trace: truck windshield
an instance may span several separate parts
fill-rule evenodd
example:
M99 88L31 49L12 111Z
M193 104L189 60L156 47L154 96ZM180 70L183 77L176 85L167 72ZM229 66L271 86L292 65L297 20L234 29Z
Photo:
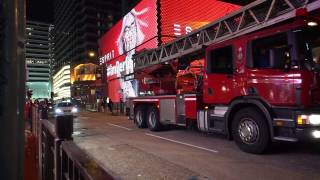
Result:
M320 64L320 29L317 25L317 27L312 27L297 29L293 31L296 35L297 43L297 54L295 64L293 64L293 67L298 67L309 70L319 70Z
M253 66L254 68L263 69L267 68L272 69L283 69L285 65L290 58L290 53L288 45L288 41L287 34L285 33L279 33L281 34L277 34L257 39L252 41L252 48Z

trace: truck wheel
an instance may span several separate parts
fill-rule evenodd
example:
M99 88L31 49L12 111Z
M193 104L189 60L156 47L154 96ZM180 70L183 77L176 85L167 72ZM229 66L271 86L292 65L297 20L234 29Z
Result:
M235 141L238 147L243 151L250 153L256 154L260 154L264 153L268 146L270 142L270 135L267 122L264 116L255 108L246 108L237 112L234 117L232 124L232 134Z
M148 112L148 116L147 120L148 126L151 131L157 131L161 130L161 124L159 118L159 114L158 110L154 107L150 107Z
M137 127L140 128L146 128L147 124L146 119L146 112L144 107L143 106L139 106L135 109L134 116L134 121Z

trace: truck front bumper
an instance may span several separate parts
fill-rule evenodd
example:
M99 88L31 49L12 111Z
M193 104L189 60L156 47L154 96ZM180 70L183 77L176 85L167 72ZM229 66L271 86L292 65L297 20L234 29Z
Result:
M313 109L311 110L299 111L295 113L296 129L296 135L298 139L305 140L320 140L320 110L318 109Z
M314 109L302 110L288 108L286 109L275 109L276 118L273 119L274 133L274 140L295 141L320 141L320 109L318 108Z
M319 141L320 143L320 127L297 127L296 130L296 135L299 140L308 141Z

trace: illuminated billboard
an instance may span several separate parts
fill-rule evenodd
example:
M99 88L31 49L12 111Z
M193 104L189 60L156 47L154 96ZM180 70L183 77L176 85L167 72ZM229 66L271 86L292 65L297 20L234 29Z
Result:
M124 18L120 21L105 34L100 41L100 64L106 64L107 68L107 76L109 88L108 90L111 101L119 102L121 98L124 102L129 97L133 97L137 95L137 87L135 81L124 81L121 75L128 74L133 72L133 64L132 57L136 51L146 48L152 48L156 47L158 43L157 38L158 33L157 28L157 21L156 0L142 0L139 4L123 17Z
M161 42L165 43L177 37L184 35L209 23L239 9L241 7L236 5L228 3L215 0L173 0L160 0L160 4L161 10L160 14L161 18L161 26L160 33L162 37Z
M160 42L164 43L192 31L221 17L240 8L239 6L215 0L177 0L173 1L169 0L143 0L127 14L106 33L100 40L100 55L99 59L101 64L105 64L107 68L108 93L113 102L125 101L129 97L137 96L138 83L134 80L130 81L124 81L123 76L133 72L133 63L132 56L138 51L157 47Z
M157 21L156 0L143 0L117 23L100 39L100 65L114 59L122 55L126 56L134 54L136 50L147 48L153 48L157 46L157 37L158 33L157 28Z

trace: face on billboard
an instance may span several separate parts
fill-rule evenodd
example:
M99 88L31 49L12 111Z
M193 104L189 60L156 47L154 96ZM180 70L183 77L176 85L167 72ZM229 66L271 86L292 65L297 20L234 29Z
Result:
M133 14L130 12L125 18L123 21L124 26L123 36L121 37L120 35L120 41L123 41L124 46L124 50L127 52L136 47L136 46L141 43L138 43L138 39L143 39L143 38L138 36L137 33L137 27L136 20Z
M239 9L241 7L236 5L223 2L216 0L173 0L160 0L161 8L161 13L160 11L161 19L161 35L168 36L161 39L163 43L165 43L174 39L173 37L178 37L189 33L194 30L199 28L224 16L229 13L233 12Z
M136 50L147 48L153 48L157 46L157 41L156 37L158 32L157 29L157 21L156 0L143 0L134 8L127 14L104 35L100 40L99 46L100 48L100 64L108 64L113 62L109 62L122 55L130 55L134 54Z

